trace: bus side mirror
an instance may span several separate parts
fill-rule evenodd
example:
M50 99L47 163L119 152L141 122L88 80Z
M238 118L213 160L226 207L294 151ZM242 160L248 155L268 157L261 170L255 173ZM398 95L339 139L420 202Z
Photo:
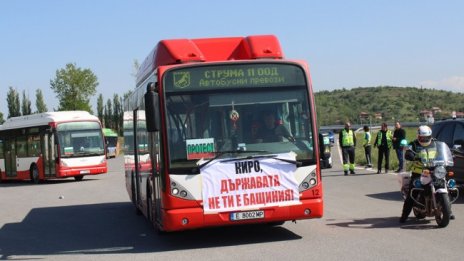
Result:
M147 87L147 91L144 96L145 106L145 115L147 131L152 132L159 131L160 127L159 104L159 96L157 92L155 92L155 84L153 83L148 83Z

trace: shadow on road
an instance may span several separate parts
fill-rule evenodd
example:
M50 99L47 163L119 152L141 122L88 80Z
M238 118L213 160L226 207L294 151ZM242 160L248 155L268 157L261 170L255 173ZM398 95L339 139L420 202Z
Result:
M410 217L406 223L400 224L399 221L399 216L395 216L393 217L377 218L355 219L350 221L346 221L337 223L327 224L329 226L335 226L347 228L360 229L369 229L388 228L397 227L403 229L408 229L425 230L436 229L440 228L436 224L434 218L429 218L418 220L412 217Z
M337 223L327 224L329 226L335 226L347 228L362 229L369 229L388 228L397 227L403 229L416 229L421 230L434 229L438 228L433 218L429 218L418 220L412 217L410 217L406 223L400 224L399 221L399 216L395 216L393 217L377 218L355 219L350 221L346 221ZM329 222L332 220L328 220Z
M64 254L100 254L156 252L248 244L302 239L300 236L282 227L271 227L263 225L255 226L238 226L207 229L170 233L161 236L156 234L153 229L143 216L137 216L131 203L127 202L43 208L34 209L19 223L9 223L0 228L0 259L9 259L13 256L32 256Z
M403 201L403 198L400 192L401 191L394 191L390 192L386 192L373 194L368 194L365 196L377 199L393 201Z
M395 217L374 218L356 219L336 223L326 224L329 226L335 226L348 228L363 229L387 228L395 227L399 227L399 225L398 221L399 217L395 216ZM333 221L337 221L335 220L328 220L328 222Z

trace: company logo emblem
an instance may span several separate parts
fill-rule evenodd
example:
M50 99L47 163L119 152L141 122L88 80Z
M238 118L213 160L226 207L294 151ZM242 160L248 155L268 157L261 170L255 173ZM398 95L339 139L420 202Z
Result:
M189 86L190 84L190 72L174 72L174 87L177 88L185 88Z

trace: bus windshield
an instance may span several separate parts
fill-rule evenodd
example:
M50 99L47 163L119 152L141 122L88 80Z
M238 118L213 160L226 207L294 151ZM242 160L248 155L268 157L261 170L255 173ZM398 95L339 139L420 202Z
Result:
M228 70L238 76L233 79L222 79L221 86L215 86L214 82L209 81L207 88L202 87L201 78L207 75L217 74L226 70L219 66L198 68L191 68L189 79L178 79L188 81L192 87L185 87L178 91L169 82L175 83L175 74L180 72L176 70L169 71L164 80L166 92L166 105L167 113L166 117L169 148L170 169L173 174L178 170L194 167L199 159L209 159L225 152L232 154L237 151L246 152L245 156L250 156L254 154L272 154L292 152L296 153L296 160L305 164L315 164L315 153L308 96L308 90L302 69L294 65L285 64L275 69L272 76L255 77L256 84L247 75L248 71L253 69L256 75L257 68L267 68L275 65L267 65L257 64L253 66L248 65L227 65ZM197 72L201 72L199 78L195 79ZM291 71L291 77L286 73ZM223 87L230 82L230 86ZM169 77L174 77L172 82Z
M57 132L59 144L60 145L61 157L78 157L87 156L104 155L104 141L100 126L98 122L69 122L67 123L62 123L57 126Z

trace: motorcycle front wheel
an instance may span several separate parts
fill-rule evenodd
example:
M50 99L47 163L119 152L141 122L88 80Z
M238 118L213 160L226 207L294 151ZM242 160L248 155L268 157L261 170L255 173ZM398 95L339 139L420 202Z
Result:
M442 228L447 226L449 224L450 218L451 208L448 194L446 193L438 193L436 197L437 201L437 207L435 215L435 219L438 226Z

